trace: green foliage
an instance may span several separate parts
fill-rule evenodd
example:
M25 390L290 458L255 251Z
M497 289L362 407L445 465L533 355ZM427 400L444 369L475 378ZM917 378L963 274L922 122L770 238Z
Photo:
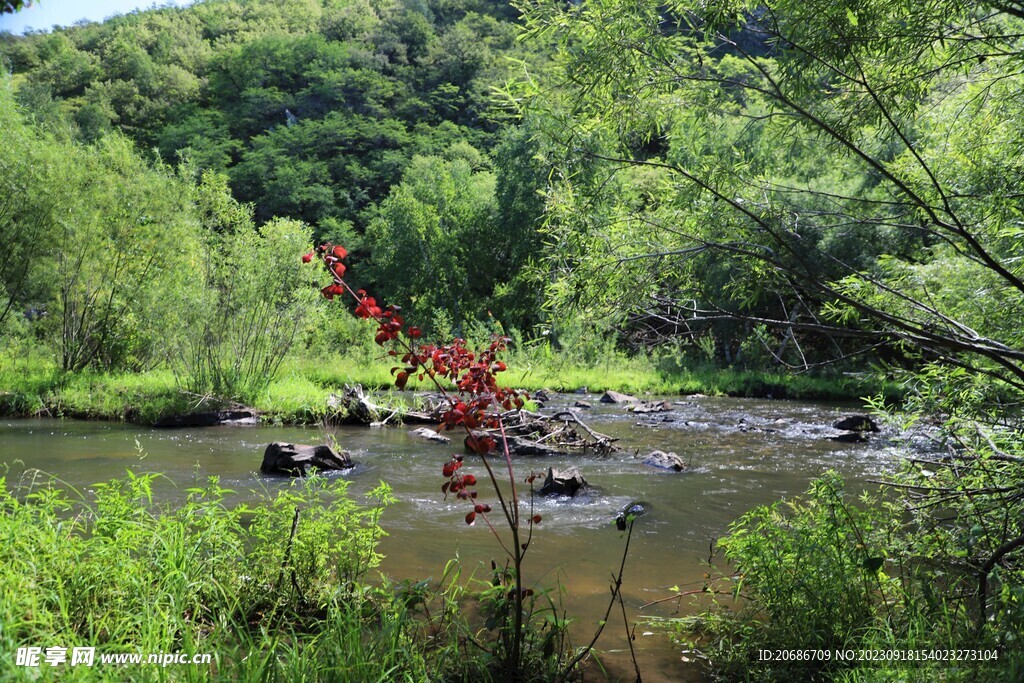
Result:
M277 220L255 229L248 209L233 200L227 190L226 178L207 173L197 189L196 201L207 228L203 261L196 266L201 276L193 298L182 314L177 370L182 385L194 393L211 393L220 397L252 400L273 378L300 331L307 307L315 294L305 278L297 255L308 249L310 237L308 228L297 221Z
M95 498L85 501L38 477L9 492L7 480L0 479L0 527L6 542L0 553L7 574L0 592L1 665L17 681L49 670L14 666L16 648L37 643L96 647L99 654L160 652L211 653L213 663L173 674L186 677L215 675L241 680L294 679L321 680L424 680L428 677L423 645L417 640L418 626L404 607L386 591L366 585L367 572L376 565L375 545L382 533L378 521L391 496L384 484L371 492L372 508L358 508L346 495L346 482L308 479L267 498L253 509L228 504L233 492L221 487L215 478L189 491L185 504L173 510L154 504L154 490L162 484L156 475L131 475L94 486ZM110 680L123 674L97 665L87 670L90 680ZM169 671L139 666L140 680L164 680ZM84 681L83 666L67 672Z
M415 5L394 0L330 2L233 1L132 13L101 24L85 24L47 34L12 38L0 50L17 74L56 97L64 118L78 122L82 137L92 139L115 126L146 147L158 144L166 161L173 162L184 151L203 168L229 172L241 200L254 202L261 223L277 216L303 220L319 228L326 219L363 223L361 212L384 196L415 153L432 154L456 139L489 148L496 128L490 89L507 78L510 64L502 57L517 54L510 8L494 3L433 1ZM438 146L437 136L454 137Z
M376 280L381 283L381 293L387 302L401 301L409 319L432 322L434 311L450 311L456 331L481 312L465 308L486 300L488 285L493 286L493 276L488 272L491 267L491 245L486 237L494 215L494 177L488 172L474 172L469 163L459 158L449 161L434 157L415 157L400 183L382 204L378 216L370 226L368 236L374 244L373 259Z
M558 41L558 71L547 78L525 81L511 92L550 140L564 149L548 199L554 300L586 306L589 314L623 322L643 340L715 334L719 359L731 364L753 330L727 321L741 317L765 326L767 345L781 362L802 368L864 350L857 337L881 343L897 337L983 369L1020 383L1015 334L1002 323L1017 318L1021 294L1019 242L1007 239L1017 207L1005 201L1008 189L993 178L1019 178L1017 109L1020 78L1012 65L1020 49L1020 13L1002 6L986 15L972 5L950 2L923 9L913 3L871 3L851 9L843 5L781 1L766 5L685 3L667 8L623 2L588 3L579 7L543 1L524 3L528 38ZM911 287L913 277L939 261L985 273L983 300L998 300L1001 314L984 320L969 310L979 298L974 276L944 279L939 297L934 281ZM839 306L849 314L823 321L821 313ZM944 39L977 31L979 43ZM890 346L889 357L901 361L901 351Z
M1 151L7 208L0 214L0 226L7 248L0 274L4 295L0 319L28 308L42 334L52 340L64 370L75 371L90 367L113 369L150 367L176 314L200 245L196 226L188 220L187 189L167 168L142 161L126 138L113 134L90 147L41 132L24 122L5 83L0 100L10 143Z
M999 650L996 660L964 662L952 669L947 661L912 661L915 680L943 675L950 680L972 680L979 676L1013 681L1022 656L1015 637L1017 612L1003 623L991 623L982 631L975 630L968 603L962 599L965 576L936 554L960 545L931 528L904 523L899 507L865 495L855 502L836 475L830 474L812 483L805 498L755 509L735 523L720 544L731 567L727 575L718 575L706 589L717 596L715 609L677 622L678 632L709 656L715 674L727 680L893 680L903 669L885 661L841 661L835 653L850 650L917 650L979 648ZM831 656L764 660L759 650L827 650ZM1017 591L1006 586L1007 595Z

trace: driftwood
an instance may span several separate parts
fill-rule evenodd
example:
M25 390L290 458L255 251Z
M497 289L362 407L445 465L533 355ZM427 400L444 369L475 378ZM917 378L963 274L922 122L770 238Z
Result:
M506 412L501 416L511 455L538 456L594 453L600 455L606 455L622 450L614 445L616 439L593 430L571 411L563 411L550 416L542 415L524 410ZM476 430L476 435L489 435L500 446L500 430Z
M346 385L340 396L332 394L328 400L328 406L333 412L328 421L335 424L362 424L380 426L390 423L421 424L437 424L440 419L440 412L436 408L430 412L409 410L404 407L391 407L379 405L369 398L361 385Z
M515 455L532 456L562 455L572 453L591 453L605 455L622 450L615 446L616 439L593 430L572 411L567 410L548 416L524 410L503 412L502 418L511 453ZM364 424L375 426L390 424L439 424L447 405L445 397L427 397L428 409L418 411L379 405L371 399L360 385L346 386L340 396L332 395L327 403L334 413L327 421L331 424ZM501 433L497 430L485 432L499 443Z

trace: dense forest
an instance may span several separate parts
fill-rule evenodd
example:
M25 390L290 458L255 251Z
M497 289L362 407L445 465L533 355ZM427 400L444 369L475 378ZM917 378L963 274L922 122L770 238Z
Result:
M902 470L886 498L851 507L835 481L820 481L803 508L763 510L746 517L723 547L746 578L751 613L708 622L697 640L716 643L713 671L737 680L836 675L837 680L881 680L805 661L755 667L757 647L953 647L967 642L1000 648L1004 680L1020 680L1024 667L1024 492L1021 402L1024 397L1024 5L1014 2L809 1L640 3L617 0L205 0L184 8L155 9L27 36L0 35L0 332L11 355L31 356L50 383L84 373L168 372L187 391L252 402L286 362L356 354L369 359L363 322L329 307L298 257L320 242L343 244L350 252L347 281L402 309L430 338L481 337L501 328L528 358L564 356L588 364L610 359L668 377L698 368L867 378L874 410L903 425L927 424L938 451ZM5 411L25 412L24 399L6 398Z

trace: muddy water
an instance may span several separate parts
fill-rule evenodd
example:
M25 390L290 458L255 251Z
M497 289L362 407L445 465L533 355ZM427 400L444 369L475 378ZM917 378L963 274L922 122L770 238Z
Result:
M621 558L624 540L611 521L616 511L632 500L645 500L652 511L637 521L626 566L624 590L631 618L673 616L676 603L645 604L673 595L670 586L699 587L710 542L724 533L729 523L752 507L802 492L810 480L833 467L854 484L894 469L902 453L888 443L884 433L867 445L830 442L828 424L852 408L808 403L733 399L693 398L678 402L670 413L642 416L596 402L597 397L561 396L552 402L549 412L585 397L595 408L579 412L596 429L620 438L620 444L645 453L652 449L673 450L691 463L692 470L683 474L655 471L628 457L525 459L517 463L518 473L575 463L595 489L574 500L537 500L536 508L543 518L527 560L526 579L550 588L560 581L565 590L564 608L575 617L574 642L586 641L607 607L610 578ZM221 427L167 431L108 423L47 420L0 421L0 462L9 464L8 481L15 481L26 468L38 468L81 490L127 471L165 473L159 495L170 502L184 496L183 490L215 474L242 498L253 498L252 489L282 487L282 481L258 473L263 449L271 440L314 444L321 437L316 429L272 427ZM465 570L485 576L485 563L500 558L496 543L484 526L467 527L462 520L467 507L441 499L441 466L453 449L410 436L405 428L346 428L338 436L360 466L346 475L358 495L382 480L390 483L400 501L385 514L384 571L397 578L441 577L445 563L458 554ZM700 680L699 670L661 635L640 635L655 630L641 621L636 633L644 681ZM613 679L633 680L622 626L613 620L598 645ZM479 466L466 468L480 476Z

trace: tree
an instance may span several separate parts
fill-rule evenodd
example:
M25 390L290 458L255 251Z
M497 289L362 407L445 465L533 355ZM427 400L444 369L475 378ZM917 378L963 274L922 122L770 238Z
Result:
M32 5L32 0L6 0L2 3L0 3L0 13L12 13L17 12Z
M409 308L409 319L436 323L447 315L446 323L460 326L480 316L482 311L472 307L483 303L495 285L493 265L496 252L489 249L489 229L494 219L494 176L488 172L474 172L470 163L463 158L447 159L416 156L401 181L382 203L367 232L373 246L373 273L381 293L387 302L402 301Z
M562 252L567 292L607 287L607 273L625 273L614 291L630 310L685 332L704 321L740 314L781 331L807 330L858 337L872 344L892 339L1024 389L1024 339L1008 322L1024 311L1024 265L1016 229L1020 218L1019 129L1011 124L1019 115L1020 7L939 2L924 10L915 2L845 4L796 2L641 5L610 0L570 6L544 0L526 3L527 33L560 41L561 81L535 93L528 106L547 115L548 131L570 152L553 205L578 222L590 220L580 205L609 199L602 190L627 168L658 176L654 202L613 197L601 226L587 228L588 248L606 236L604 249ZM997 319L969 324L961 313L973 298L969 289L945 297L941 307L918 276L923 265L940 259L950 268L975 268L1005 304ZM586 163L603 169L592 183L580 182L578 171ZM701 262L719 273L713 287L701 278ZM557 235L569 235L578 228L569 220Z
M895 519L907 519L874 565L898 557L899 597L873 609L888 642L904 643L913 635L893 624L932 624L926 643L960 639L1000 645L1000 669L1018 674L1024 664L1020 638L1024 589L1024 448L1019 407L1024 396L1024 228L1023 99L1024 5L1017 3L875 1L838 3L804 0L655 4L608 0L571 4L542 0L525 3L528 34L560 41L560 81L532 85L526 105L565 151L548 203L556 297L589 305L592 311L631 315L667 334L691 335L724 318L776 329L779 358L809 332L857 339L866 348L882 346L913 361L901 376L911 393L905 407L910 419L940 417L942 458L920 455L897 477ZM782 584L744 569L744 595ZM764 566L775 578L787 573L783 552L765 554ZM815 607L803 605L790 615L802 629ZM786 521L799 537L809 537L815 523ZM799 584L814 585L814 570L798 568ZM754 601L759 617L771 611Z

